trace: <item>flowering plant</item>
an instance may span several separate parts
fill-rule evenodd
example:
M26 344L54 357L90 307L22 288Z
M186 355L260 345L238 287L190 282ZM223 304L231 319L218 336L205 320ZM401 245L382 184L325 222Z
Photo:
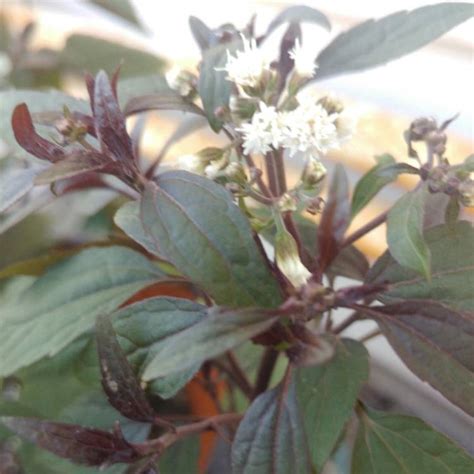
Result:
M247 474L324 472L345 452L350 453L351 465L340 464L338 472L367 473L474 472L474 460L455 443L418 418L374 410L364 388L370 374L366 341L382 335L412 372L469 415L474 415L474 252L474 229L465 219L467 207L474 205L473 158L452 166L446 151L448 120L441 124L430 118L415 119L406 132L408 162L384 154L351 190L344 167L339 163L328 178L324 160L330 150L341 147L357 131L355 114L337 98L317 93L310 85L319 79L376 66L417 49L473 15L472 4L445 3L366 22L336 37L318 55L303 41L300 23L309 21L329 30L329 21L320 11L307 7L291 7L278 15L263 35L257 35L253 21L241 31L229 24L213 30L195 17L189 23L203 54L197 71L173 70L165 78L153 76L122 80L118 69L110 78L104 70L85 77L90 104L59 94L10 90L0 93L11 119L14 140L4 139L25 161L25 167L3 172L1 193L4 229L50 199L81 196L87 190L107 190L107 210L118 209L107 221L107 239L98 241L86 236L27 262L16 262L0 270L0 375L3 379L0 462L19 473L23 464L38 472L90 472L60 459L110 472L155 473L229 472ZM143 121L139 119L130 133L125 119L152 110L180 110L197 119L186 123L178 137L207 124L227 141L180 157L171 171L163 161L171 140L153 161L142 160L138 138ZM388 184L404 173L416 177L416 185L379 216L359 228L347 231L355 216ZM386 222L388 250L372 263L354 245L361 237ZM278 26L287 24L277 59L267 57L262 46ZM345 330L362 320L374 320L377 329L359 340L344 337ZM301 162L299 178L290 186L284 164ZM11 432L56 456L43 458L42 451L12 441ZM135 94L145 84L146 94Z

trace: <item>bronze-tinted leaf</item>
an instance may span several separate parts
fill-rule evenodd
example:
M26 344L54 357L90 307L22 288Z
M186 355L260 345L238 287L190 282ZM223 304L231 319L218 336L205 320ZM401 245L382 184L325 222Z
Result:
M136 461L140 456L135 450L120 434L69 424L51 422L33 418L15 417L0 417L0 422L21 437L52 453L76 463L91 466L98 466L119 463L130 463Z

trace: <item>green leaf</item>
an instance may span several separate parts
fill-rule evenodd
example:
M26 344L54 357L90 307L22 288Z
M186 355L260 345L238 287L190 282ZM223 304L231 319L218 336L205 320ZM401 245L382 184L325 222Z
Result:
M414 299L428 299L440 302L454 308L474 312L474 254L472 250L474 239L474 229L469 222L461 221L453 228L443 225L428 229L425 233L425 240L432 256L431 281L427 280L414 271L403 267L396 262L388 251L378 259L372 268L368 276L367 283L379 284L385 282L390 285L389 290L379 295L379 299L386 303Z
M98 6L103 9L108 11L120 17L137 26L142 27L137 17L132 3L128 0L88 0L92 3Z
M119 79L117 87L119 103L122 109L124 109L128 101L136 96L168 93L172 91L167 82L164 76L157 74L149 74L140 76L124 78L125 79Z
M289 387L284 383L258 396L247 411L237 430L232 446L232 474L310 474L312 470L303 425L303 418L298 402L294 383L290 380Z
M35 177L38 173L39 169L35 167L27 167L29 168L5 170L1 169L0 174L0 214L6 210L12 205L27 194L33 187Z
M150 253L158 256L155 242L151 236L144 230L140 217L140 201L129 201L124 204L116 213L114 217L114 223L130 237L141 245Z
M216 70L216 68L223 68L227 61L227 51L234 53L241 45L241 41L233 41L235 42L218 45L203 52L203 57L200 68L200 72L197 89L210 124L213 130L217 133L221 128L223 123L221 119L216 116L216 109L228 106L232 88L232 83L226 79L226 72L222 70Z
M333 358L323 365L310 367L299 368L296 372L296 392L300 406L304 407L304 422L309 449L313 463L320 472L335 446L347 422L350 418L360 390L364 382L368 380L369 371L368 352L362 344L354 340L342 339L336 346L336 352Z
M239 310L223 310L216 307L207 308L205 317L201 318L193 324L167 337L147 358L142 378L147 381L162 377L193 367L226 351L235 347L270 328L275 322L277 318L260 311L251 309Z
M17 158L30 158L37 162L39 161L18 145L12 131L11 119L14 108L20 103L25 102L32 114L41 112L60 111L65 104L71 110L90 114L90 108L87 102L82 100L76 99L61 92L52 90L54 91L43 92L27 90L14 90L0 91L0 135L11 151L10 156ZM47 138L52 135L53 129L38 126L36 130Z
M78 254L53 266L20 295L2 302L2 312L0 316L0 375L7 375L46 356L53 356L75 339L93 327L97 314L110 312L139 290L163 276L161 272L143 256L129 249L120 247L86 249Z
M153 358L163 347L167 339L177 333L181 333L189 328L193 328L206 317L207 308L194 302L182 299L160 297L142 301L121 309L112 315L112 321L120 343L129 360L138 373L142 374L149 360ZM199 368L200 364L192 362L185 370L178 370L162 377L153 378L148 390L164 398L170 398L187 383ZM187 354L187 349L183 355Z
M471 415L474 415L474 313L467 313L454 310L428 300L412 300L376 309L379 314L376 319L384 334L396 352L409 368L419 377L441 392L445 397Z
M184 98L176 92L172 91L158 94L145 95L132 98L128 101L124 109L124 114L128 116L131 115L147 111L156 110L173 110L177 111L188 112L199 115L204 115L204 112L200 108L190 101Z
M387 223L387 241L391 255L403 266L413 270L422 275L428 280L430 279L431 257L430 250L425 241L423 235L423 222L426 191L423 187L408 193L398 200L388 214Z
M268 35L272 32L279 26L285 23L292 23L309 22L314 23L324 28L329 31L331 30L331 25L327 17L320 11L305 5L296 5L285 9L271 22L267 30L266 35Z
M128 47L122 44L109 41L98 37L78 34L74 34L68 37L60 58L62 66L67 70L81 75L85 70L93 75L97 74L100 70L105 70L110 76L123 61L120 74L122 77L140 76L159 73L164 68L164 61L156 56L145 51Z
M412 474L471 474L474 470L474 461L461 449L444 436L419 419L408 416L388 414L372 410L368 410L360 416L360 425L355 444L352 465L352 474L397 474L401 473Z
M141 208L141 216L144 229L154 239L156 251L162 258L166 259L214 298L217 304L236 307L249 306L277 306L281 300L278 287L254 241L248 221L234 203L230 194L221 186L205 178L183 171L162 173L157 180L157 187L153 184L147 186L142 197Z
M358 182L355 188L352 199L352 208L351 210L352 218L362 210L378 193L386 185L396 180L399 175L403 173L418 173L417 169L405 163L396 163L394 158L390 155L383 155L377 158L378 163L365 174Z
M449 30L473 16L474 8L471 3L442 3L421 7L410 12L404 11L397 12L378 20L368 20L341 34L320 52L316 60L318 65L317 80L340 74L359 71L381 65L385 63L410 53L422 47L441 36Z
M189 16L189 25L193 36L201 51L204 51L216 45L219 41L218 37L203 21L198 18L194 16Z
M196 436L192 436L183 439L173 445L160 456L159 467L159 474L165 474L192 473L197 472L198 461L199 457L199 438Z

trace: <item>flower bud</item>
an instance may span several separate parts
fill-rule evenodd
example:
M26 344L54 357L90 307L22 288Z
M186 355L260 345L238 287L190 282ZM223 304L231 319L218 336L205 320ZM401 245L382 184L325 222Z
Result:
M466 207L474 207L474 180L469 179L459 184L458 188L459 196L459 200L462 205Z
M410 126L410 136L411 140L416 141L424 140L428 134L433 131L436 131L438 127L435 119L431 117L422 117L414 120Z
M310 156L302 173L301 180L303 187L307 189L311 189L325 178L327 171L325 167L318 159L313 156Z
M58 132L64 137L66 143L69 144L79 141L87 135L88 129L87 124L80 120L74 117L69 110L65 106L64 111L64 117L59 119L55 123L55 127Z
M190 95L195 90L196 84L196 78L194 74L189 71L176 67L174 67L166 73L166 79L169 87L177 92L182 96L186 97Z
M235 161L228 164L224 171L225 177L230 181L242 186L246 184L248 180L244 167L238 162Z
M336 113L340 113L344 110L344 106L342 102L338 99L334 97L330 96L326 96L319 99L317 103L321 105L327 112L330 115Z
M286 192L279 199L278 204L278 208L281 212L294 211L297 209L297 202L294 196L293 197L290 193Z
M284 228L278 229L275 241L275 257L277 265L281 271L296 288L298 288L305 284L307 280L311 277L311 274L301 261L299 255L296 242L290 233Z
M241 97L233 95L231 96L229 104L232 118L236 122L245 121L250 120L259 107L259 101L254 99L250 98Z
M202 150L195 154L189 154L180 156L177 161L178 168L197 174L204 175L206 169L211 162L219 160L223 157L223 150L219 148L215 147L209 147ZM209 173L213 172L209 169Z

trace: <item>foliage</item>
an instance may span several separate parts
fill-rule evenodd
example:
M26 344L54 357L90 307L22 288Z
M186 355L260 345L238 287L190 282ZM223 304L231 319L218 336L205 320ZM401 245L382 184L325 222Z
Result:
M30 88L1 90L0 132L9 151L0 168L0 244L16 241L16 250L0 261L0 460L12 472L53 472L166 473L220 472L278 474L322 472L344 448L351 453L351 473L473 473L474 461L452 441L417 418L372 410L365 391L371 364L365 341L340 336L354 322L370 318L407 367L465 413L474 416L474 230L462 216L474 203L473 158L454 166L446 155L447 125L426 117L414 120L405 134L409 163L386 154L352 187L342 163L334 169L323 201L326 171L321 158L351 137L350 112L338 99L307 92L311 81L380 65L420 48L473 15L473 5L449 2L370 20L339 35L318 53L303 45L301 22L330 31L329 19L314 7L294 6L282 11L259 36L253 18L242 31L229 23L213 29L194 16L189 25L203 56L196 71L182 70L161 76L163 61L151 54L105 40L72 34L61 51L37 52L30 48L31 25L17 35L1 28L0 47L13 64L3 82ZM151 163L144 158L139 139L145 123L144 112L175 110L189 114ZM353 218L401 174L411 174L417 183L385 212L351 233ZM228 143L209 147L179 158L178 170L165 170L161 161L172 144L206 124ZM387 251L372 264L353 244L385 221L387 225ZM84 70L89 103L56 90L38 91L50 72L49 85L60 88L62 76ZM87 3L121 18L133 28L142 28L130 2L91 0ZM281 26L285 27L277 59L269 61L260 45ZM289 188L284 165L297 154L304 162L298 182ZM43 70L21 60L34 52L42 60ZM47 221L38 210L48 203L57 211ZM54 234L30 230L36 219ZM414 141L426 145L426 159L413 147ZM132 131L126 121L132 114L137 120ZM24 250L17 235L29 237ZM69 219L79 210L83 213L76 223ZM339 309L351 311L340 321ZM347 441L356 427L355 443Z

